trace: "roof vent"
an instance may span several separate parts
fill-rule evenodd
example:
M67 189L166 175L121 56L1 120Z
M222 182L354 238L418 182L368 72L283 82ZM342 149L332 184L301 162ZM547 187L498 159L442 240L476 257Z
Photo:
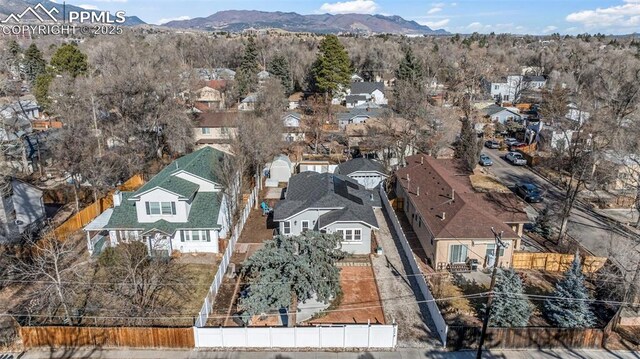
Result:
M374 197L373 193L370 193L370 201L374 201Z
M418 186L416 191L416 195L419 196L420 196L420 187Z
M420 161L422 166L424 163L424 158L422 155L420 159L422 160Z
M443 222L446 218L446 212L442 212L441 220L443 220Z

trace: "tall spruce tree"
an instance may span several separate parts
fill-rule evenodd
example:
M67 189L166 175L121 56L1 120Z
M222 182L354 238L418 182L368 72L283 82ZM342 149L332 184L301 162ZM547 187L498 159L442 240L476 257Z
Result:
M546 239L550 239L552 234L551 210L549 206L545 206L538 214L533 225L533 231L541 236Z
M424 74L422 66L418 59L414 56L412 49L409 45L404 45L402 51L403 49L404 56L400 62L399 67L396 71L396 79L399 81L405 81L410 83L414 85L421 83L424 77Z
M585 328L593 326L596 321L595 317L590 308L589 300L590 298L584 283L584 277L582 273L579 254L577 252L570 268L565 272L564 277L561 281L557 283L555 291L552 295L555 298L550 298L545 301L545 305L546 314L552 323L560 327L573 328Z
M527 325L532 312L532 308L528 300L522 294L524 293L521 278L511 269L497 271L496 284L494 288L495 294L491 308L490 325L496 327L522 327Z
M35 44L36 43L32 43L27 49L24 53L23 66L24 64L24 71L26 78L29 82L33 83L39 75L41 75L45 72L46 68L46 63L41 52Z
M338 247L340 240L335 234L320 233L315 231L308 231L298 236L278 236L264 243L264 247L252 255L243 266L243 273L248 277L249 283L248 295L240 299L240 307L249 315L255 315L282 308L288 308L291 304L294 297L300 302L311 298L315 295L318 301L327 302L340 292L339 271L335 263L344 257L344 253Z
M480 152L482 149L478 136L474 128L473 124L469 119L466 118L462 120L460 136L455 145L455 151L456 157L460 159L468 171L473 171L478 163Z
M257 73L259 72L258 55L258 50L253 37L249 37L246 45L245 46L244 53L239 67L237 70L236 78L239 97L243 97L251 92L256 90L258 85L258 80Z
M285 92L288 96L293 90L293 84L291 76L290 66L285 56L281 55L277 55L269 62L267 71L273 76L280 80L285 90Z
M316 92L325 94L325 99L327 99L338 91L345 88L350 84L351 74L351 63L347 51L339 40L337 36L333 35L327 35L320 43L318 56L312 68L312 87Z

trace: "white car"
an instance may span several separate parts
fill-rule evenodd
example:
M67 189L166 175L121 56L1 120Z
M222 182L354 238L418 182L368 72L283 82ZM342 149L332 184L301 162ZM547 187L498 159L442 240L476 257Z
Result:
M510 146L519 142L517 139L513 138L505 138L504 141L505 145Z
M515 152L510 152L506 154L505 159L514 165L523 166L527 164L527 160L525 159L521 153Z

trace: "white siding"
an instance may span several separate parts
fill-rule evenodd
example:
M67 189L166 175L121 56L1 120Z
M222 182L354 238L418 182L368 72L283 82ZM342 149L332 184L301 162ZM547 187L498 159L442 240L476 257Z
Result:
M186 201L179 201L177 196L161 189L156 189L142 195L138 201L136 201L136 209L138 221L140 223L151 223L161 219L174 223L183 223L188 221L189 206ZM176 210L176 215L147 215L145 202L175 202Z

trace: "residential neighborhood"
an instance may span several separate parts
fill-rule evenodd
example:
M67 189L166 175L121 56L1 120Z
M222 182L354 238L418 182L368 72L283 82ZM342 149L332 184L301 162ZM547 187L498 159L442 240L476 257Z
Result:
M179 9L169 2L149 12L167 14L152 23L137 1L90 1L85 5L0 0L1 29L14 29L0 38L0 149L0 358L246 357L445 358L627 358L640 352L640 154L640 39L623 12L636 5L628 1L568 14L541 29L545 11L563 13L556 3L527 15L510 3L501 3L492 20L473 3L422 4L424 14L407 15L412 4L360 0L319 4L311 16L296 13L310 4L262 4L259 10L228 10L237 5L221 1L218 13L189 0ZM102 33L33 33L31 26L76 26L81 13ZM522 25L495 23L501 12L518 15ZM483 21L461 25L456 13ZM115 23L96 17L117 14ZM562 6L579 9L597 6L568 4ZM585 15L600 19L583 24Z

